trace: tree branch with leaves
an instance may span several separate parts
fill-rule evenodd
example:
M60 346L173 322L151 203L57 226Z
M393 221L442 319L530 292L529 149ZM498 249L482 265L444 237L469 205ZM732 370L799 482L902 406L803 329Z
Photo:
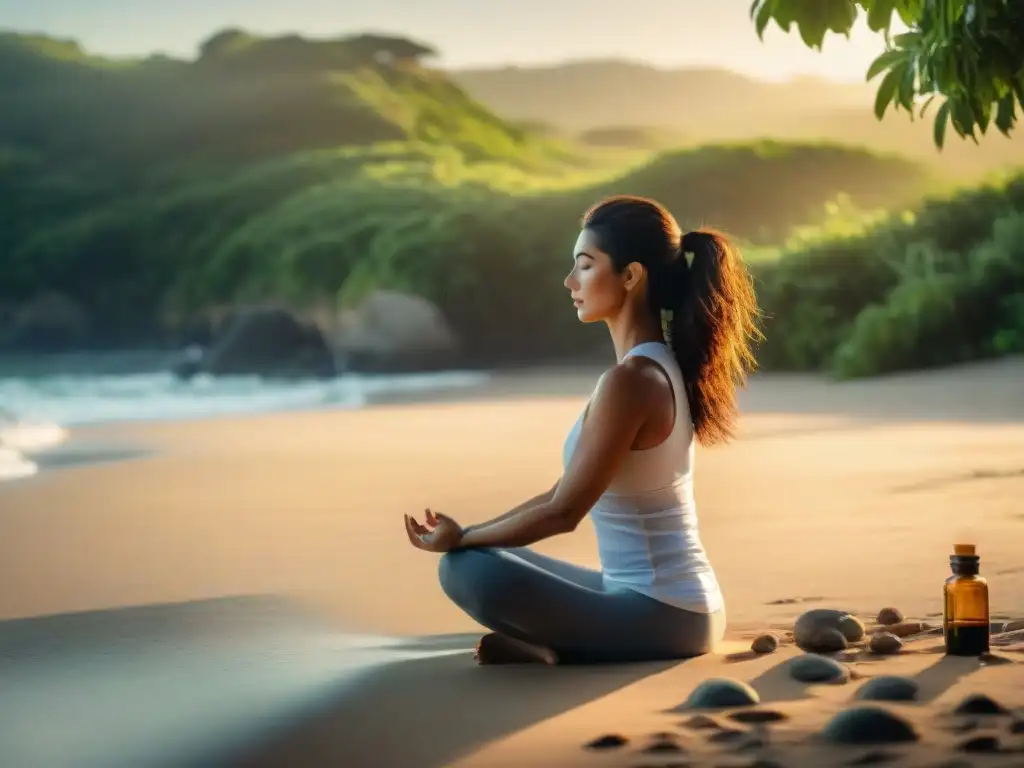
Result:
M873 110L880 121L890 106L923 118L933 101L940 99L934 122L934 142L941 150L950 125L958 136L976 141L993 125L1008 137L1018 120L1018 108L1024 113L1024 0L754 0L750 12L760 39L771 21L788 33L795 25L806 46L820 51L828 31L848 37L861 13L866 13L868 27L885 38L887 49L872 62L865 76L869 81L881 76ZM894 17L898 19L907 30L893 35Z

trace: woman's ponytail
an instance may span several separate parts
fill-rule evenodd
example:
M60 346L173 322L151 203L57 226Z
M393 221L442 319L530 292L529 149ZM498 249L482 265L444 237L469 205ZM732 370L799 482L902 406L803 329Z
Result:
M673 301L667 308L671 312L669 341L682 372L696 437L704 446L726 441L733 436L737 410L737 388L745 383L747 374L757 366L751 345L760 335L758 326L759 312L751 278L738 251L727 236L715 230L702 229L682 235L675 271L679 277Z

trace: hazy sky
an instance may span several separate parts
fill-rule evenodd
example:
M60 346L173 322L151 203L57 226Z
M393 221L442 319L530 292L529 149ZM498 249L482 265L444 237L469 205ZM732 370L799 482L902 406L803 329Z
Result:
M198 42L215 30L234 25L265 34L296 32L315 37L329 37L369 30L407 34L440 48L443 66L552 62L568 59L613 57L647 61L661 66L716 65L774 80L807 73L841 80L861 80L871 59L881 50L881 41L861 27L850 40L830 35L821 54L804 48L796 33L787 36L773 27L764 44L758 41L748 17L748 0L0 0L0 27L76 38L92 51L114 55L144 54L159 51L191 57Z

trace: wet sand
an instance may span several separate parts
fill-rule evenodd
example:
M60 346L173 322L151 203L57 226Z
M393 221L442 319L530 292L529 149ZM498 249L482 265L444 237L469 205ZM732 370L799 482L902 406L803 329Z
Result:
M758 758L792 766L842 764L860 754L814 741L828 714L848 704L861 680L841 685L798 685L784 671L791 646L763 657L735 656L760 629L785 627L808 607L839 607L868 620L884 605L898 605L907 616L935 622L952 543L966 539L978 545L995 615L1024 619L1024 361L1016 360L841 385L806 376L759 375L745 394L741 439L727 447L698 451L696 488L703 537L727 594L731 642L716 655L677 664L592 668L474 667L470 652L480 628L447 603L436 582L436 557L409 548L401 526L401 514L432 506L467 524L495 515L550 485L558 476L561 442L595 380L595 371L534 371L502 375L484 389L412 403L391 402L354 412L307 412L175 423L126 424L83 430L37 478L0 485L0 682L0 763L14 765L438 766L443 765L753 765ZM923 736L918 744L897 749L899 765L933 765L956 756L986 765L1020 764L1024 754L959 755L943 714L968 692L982 689L1012 707L1024 707L1020 653L1001 651L1009 663L989 666L913 649L894 659L848 661L859 674L926 675L921 701L903 706ZM750 680L765 704L789 715L765 746L740 751L679 726L685 716L669 713L706 677ZM596 566L593 536L585 524L575 534L539 544L541 551ZM673 731L686 753L640 753L654 731ZM610 730L629 737L626 747L597 753L581 746ZM1022 742L1002 723L1006 745ZM364 635L363 650L352 649L352 636ZM89 462L94 448L109 460Z

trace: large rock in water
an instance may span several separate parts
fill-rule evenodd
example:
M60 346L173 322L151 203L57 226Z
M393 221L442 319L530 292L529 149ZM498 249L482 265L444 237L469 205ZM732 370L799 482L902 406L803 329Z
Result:
M258 375L278 378L329 378L337 374L334 355L323 333L316 325L304 322L291 312L281 307L262 307L241 310L232 315L217 332L210 347L199 355L194 350L174 367L176 374L186 378L199 373L214 375Z
M451 368L459 364L461 358L459 341L438 308L421 297L393 291L379 291L372 294L357 308L346 313L342 318L333 340L335 350L345 370L361 372L390 373L436 370Z

